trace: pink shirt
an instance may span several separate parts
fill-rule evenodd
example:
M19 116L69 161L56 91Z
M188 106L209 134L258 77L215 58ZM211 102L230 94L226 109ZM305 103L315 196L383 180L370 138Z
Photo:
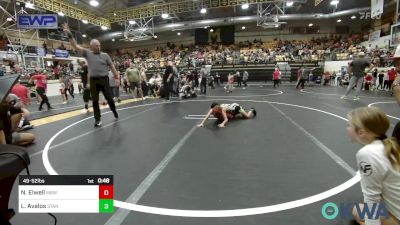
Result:
M46 91L47 87L47 76L43 74L38 74L31 77L32 80L36 80L37 81L36 84L36 88L40 87L45 89Z
M20 84L17 84L12 88L11 93L12 93L19 97L24 104L29 104L30 101L28 96L29 92L28 88Z
M390 81L395 79L397 72L394 70L390 70L388 73L388 80L390 80Z
M273 74L273 80L278 80L280 77L280 71L279 70L275 70Z

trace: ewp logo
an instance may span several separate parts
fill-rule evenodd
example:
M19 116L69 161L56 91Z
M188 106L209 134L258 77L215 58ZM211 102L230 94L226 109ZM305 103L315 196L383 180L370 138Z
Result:
M365 207L360 206L360 204L356 203L340 203L340 209L335 203L329 202L324 204L321 211L324 218L330 220L335 220L339 215L341 219L345 220L349 220L353 219L352 212L355 207L355 211L360 219L377 219L383 217L387 219L389 218L389 214L384 204L382 203L373 203L371 207L366 204L361 204Z
M57 15L55 14L19 14L18 17L17 27L20 29L56 29L58 28Z

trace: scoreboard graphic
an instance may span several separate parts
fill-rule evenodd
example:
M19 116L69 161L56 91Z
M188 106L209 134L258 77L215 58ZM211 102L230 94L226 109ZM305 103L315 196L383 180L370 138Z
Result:
M44 175L35 176L29 175L19 175L19 212L22 213L114 213L114 198L113 175L95 175L91 176L71 175L56 175L58 176Z

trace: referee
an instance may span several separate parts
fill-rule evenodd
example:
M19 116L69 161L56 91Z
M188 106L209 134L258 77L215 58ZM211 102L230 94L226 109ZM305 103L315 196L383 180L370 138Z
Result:
M109 83L108 72L110 67L116 81L117 86L119 86L119 74L114 66L110 57L108 54L100 51L100 42L94 38L90 42L90 50L83 48L79 46L74 38L69 28L67 23L64 23L63 26L64 31L67 35L72 46L75 50L81 53L86 58L88 65L89 78L90 90L92 98L94 112L95 122L94 126L99 128L102 124L99 103L99 92L102 91L113 113L115 118L118 119L118 114L116 110L115 104L110 93L111 89Z

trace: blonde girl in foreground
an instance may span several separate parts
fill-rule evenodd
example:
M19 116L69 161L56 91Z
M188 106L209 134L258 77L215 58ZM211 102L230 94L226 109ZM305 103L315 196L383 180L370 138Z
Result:
M359 218L356 208L353 208L353 215L359 224L364 225L400 225L400 150L398 142L396 138L387 138L385 134L390 125L387 115L377 108L373 107L364 107L355 109L348 114L349 123L348 121L347 131L352 141L357 142L364 146L356 153L358 168L360 169L361 185L364 198L364 202L371 209L374 203L383 203L390 214L388 218L372 219L365 218L365 220ZM365 206L361 203L360 208Z

